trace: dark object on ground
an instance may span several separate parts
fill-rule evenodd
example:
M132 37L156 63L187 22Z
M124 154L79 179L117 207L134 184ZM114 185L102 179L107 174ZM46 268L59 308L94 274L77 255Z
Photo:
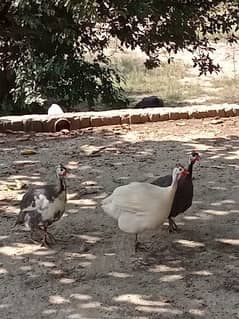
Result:
M157 97L158 96L148 96L150 97L146 97L142 99L142 100L137 103L135 107L138 108L156 107L164 107L164 103L162 99Z

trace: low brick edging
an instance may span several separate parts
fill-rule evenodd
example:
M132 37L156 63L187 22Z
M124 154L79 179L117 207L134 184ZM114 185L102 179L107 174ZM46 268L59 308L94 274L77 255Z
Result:
M200 106L165 108L126 109L120 110L116 110L97 112L88 112L66 113L54 116L33 114L34 115L12 116L0 117L0 132L5 132L9 130L15 131L36 132L54 132L62 127L72 130L80 129L90 127L96 127L110 125L133 124L137 124L149 122L154 122L171 120L190 119L197 119L215 117L228 117L239 116L239 105L235 104L220 104L222 105Z

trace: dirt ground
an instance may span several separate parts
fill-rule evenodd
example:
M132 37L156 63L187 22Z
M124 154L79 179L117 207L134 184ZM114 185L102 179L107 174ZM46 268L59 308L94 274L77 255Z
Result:
M204 319L230 319L239 318L239 206L239 129L239 117L235 118L215 120L210 119L169 122L132 126L130 131L125 127L108 127L63 134L43 134L27 135L15 134L1 135L0 145L0 319L42 318L67 319L101 319L105 318L120 319ZM201 164L194 167L194 186L195 192L193 206L175 220L180 228L178 233L168 234L166 222L157 232L140 234L140 241L145 245L144 249L134 254L134 237L119 230L115 221L104 214L100 206L101 200L117 186L133 181L150 181L154 178L171 172L176 162L187 163L188 155L193 148L202 153ZM54 179L54 167L59 161L69 166L67 212L61 220L52 227L51 231L59 241L50 250L30 243L28 233L20 228L13 228L21 197L28 183L37 184ZM22 155L24 149L32 149L36 154Z

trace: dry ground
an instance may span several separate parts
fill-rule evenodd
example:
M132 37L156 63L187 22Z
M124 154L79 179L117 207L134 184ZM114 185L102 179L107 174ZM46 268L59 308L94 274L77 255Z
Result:
M238 183L239 155L239 117L216 122L211 119L168 122L132 126L131 130L109 127L79 132L73 136L48 134L24 135L2 135L0 142L0 311L1 319L37 319L41 318L68 319L101 319L105 318L120 319L190 319L230 319L239 318L239 231ZM140 238L146 248L135 255L133 249L133 237L120 231L114 221L103 213L99 205L102 198L119 185L133 181L151 181L154 177L171 172L177 161L186 163L189 151L195 148L202 153L201 165L194 168L195 196L193 206L184 215L176 218L181 232L168 235L166 223L158 232L143 234ZM24 184L46 181L51 177L55 164L60 161L72 169L68 180L69 200L66 214L51 230L60 241L51 249L42 248L29 242L27 233L19 228L12 229L18 209L19 201L24 191ZM28 147L36 151L35 155L23 156L20 151Z

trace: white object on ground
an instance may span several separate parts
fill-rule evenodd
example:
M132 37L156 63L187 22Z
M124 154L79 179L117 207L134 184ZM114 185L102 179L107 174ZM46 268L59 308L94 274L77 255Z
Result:
M48 115L52 115L63 114L64 112L59 105L55 104L52 104L48 110Z

